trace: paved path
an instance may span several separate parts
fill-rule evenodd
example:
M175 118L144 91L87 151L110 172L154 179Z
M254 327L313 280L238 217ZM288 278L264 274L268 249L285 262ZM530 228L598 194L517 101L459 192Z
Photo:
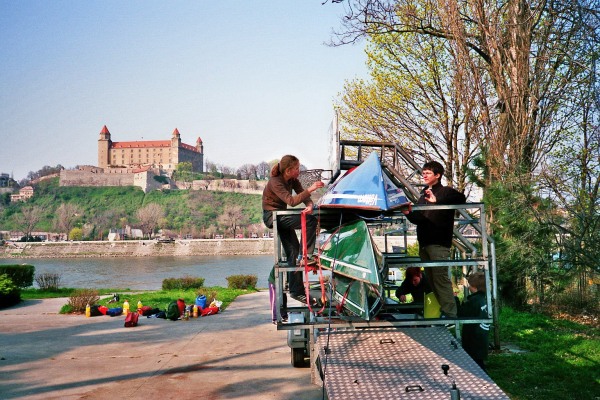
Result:
M239 296L223 313L187 321L173 321L141 317L139 327L123 328L124 317L98 317L86 318L81 315L61 315L57 313L67 299L30 300L8 309L0 309L0 399L161 399L275 399L314 400L323 398L321 387L310 384L310 368L292 368L286 331L277 331L270 321L268 291Z

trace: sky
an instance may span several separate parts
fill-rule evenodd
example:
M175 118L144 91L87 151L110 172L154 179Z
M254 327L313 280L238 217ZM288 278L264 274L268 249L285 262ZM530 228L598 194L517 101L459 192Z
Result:
M345 5L318 0L124 1L0 0L0 172L9 174L18 181L45 166L73 168L79 165L97 165L97 140L104 124L110 130L112 141L151 140L168 140L176 127L184 143L194 145L199 136L204 143L204 160L233 168L278 159L285 154L295 154L308 169L319 168L328 169L329 127L334 117L333 104L343 91L345 81L366 77L364 43L335 47L327 46L333 30L340 27Z

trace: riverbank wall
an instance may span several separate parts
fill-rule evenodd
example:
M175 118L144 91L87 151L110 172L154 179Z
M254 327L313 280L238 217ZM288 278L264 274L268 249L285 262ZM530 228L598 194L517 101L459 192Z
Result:
M264 255L273 254L274 243L272 239L206 239L178 240L168 243L161 243L154 240L124 241L82 241L27 243L13 242L6 244L0 253L0 258L6 259L15 258L59 258L82 257L145 257L168 256L194 256L241 255Z
M274 239L255 238L257 239L203 239L177 240L167 243L163 243L153 240L105 241L37 242L30 243L10 242L0 248L0 259L21 258L60 258L83 257L142 257L175 256L260 255L274 255ZM392 252L393 246L402 246L401 237L388 238L388 251ZM373 237L380 250L385 251L384 237Z

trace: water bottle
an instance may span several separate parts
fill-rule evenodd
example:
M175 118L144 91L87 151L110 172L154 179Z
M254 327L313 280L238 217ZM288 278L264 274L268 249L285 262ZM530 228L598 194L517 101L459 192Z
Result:
M91 308L89 304L86 305L85 313L86 317L91 317Z
M193 310L193 318L198 318L198 306L195 304L194 303Z

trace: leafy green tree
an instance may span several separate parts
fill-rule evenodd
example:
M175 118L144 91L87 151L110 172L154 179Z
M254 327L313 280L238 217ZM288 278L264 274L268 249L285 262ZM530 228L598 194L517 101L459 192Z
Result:
M553 256L557 251L558 246L555 239L555 229L543 219L553 210L553 203L536 195L534 188L517 180L511 180L497 183L487 191L484 199L485 203L496 209L496 225L493 236L496 242L496 253L499 285L502 297L513 306L520 307L533 300L535 304L543 304L546 298L546 288L553 282L562 278L563 274L561 270L553 269Z
M600 22L598 5L595 0L575 0L571 2L552 2L513 0L501 2L470 2L462 0L422 0L417 2L410 0L349 0L346 14L342 19L342 26L335 39L337 44L354 43L361 37L376 38L382 36L435 38L444 42L443 48L452 64L452 72L448 77L462 94L461 101L466 107L468 97L473 96L476 108L470 119L490 127L486 142L489 182L501 181L508 174L523 179L524 175L533 173L549 149L561 138L563 125L568 122L574 106L571 100L587 68L588 54L596 50L600 37ZM398 59L411 48L404 46L393 52ZM413 43L408 41L397 40L398 45ZM440 102L432 92L431 102Z
M356 80L347 82L343 96L337 106L341 114L342 131L350 138L357 140L392 142L402 146L419 165L432 159L438 160L444 164L446 179L463 192L466 187L466 170L479 146L481 138L485 136L486 125L471 116L478 111L474 96L462 96L463 89L459 79L453 79L454 70L448 47L443 41L432 36L389 33L368 38L367 52L370 80ZM403 171L407 177L412 171L412 165L410 170Z
M189 189L194 176L192 162L182 162L178 164L176 169L174 173L175 180L181 181L184 183L185 187Z
M511 0L500 2L485 2L413 0L348 0L347 12L335 39L337 45L355 42L363 36L369 40L368 56L373 77L370 82L352 82L347 88L341 114L348 120L344 130L386 137L397 143L416 142L408 148L415 159L430 157L445 160L447 170L451 165L460 189L462 174L473 177L484 190L491 230L502 243L497 247L506 264L519 263L524 269L509 269L506 279L513 279L522 304L525 300L526 282L531 281L537 298L544 298L545 283L542 274L551 272L551 258L560 242L552 240L558 229L551 223L558 212L548 201L548 192L543 192L539 175L547 162L550 152L568 139L574 122L582 120L580 99L584 90L595 77L600 37L600 9L597 0L575 0L571 2L550 2ZM538 251L527 247L528 242L540 245ZM581 149L585 152L593 150L588 141ZM587 141L579 129L576 140ZM425 130L410 129L410 123ZM540 243L532 239L539 234ZM456 134L446 126L456 128Z

